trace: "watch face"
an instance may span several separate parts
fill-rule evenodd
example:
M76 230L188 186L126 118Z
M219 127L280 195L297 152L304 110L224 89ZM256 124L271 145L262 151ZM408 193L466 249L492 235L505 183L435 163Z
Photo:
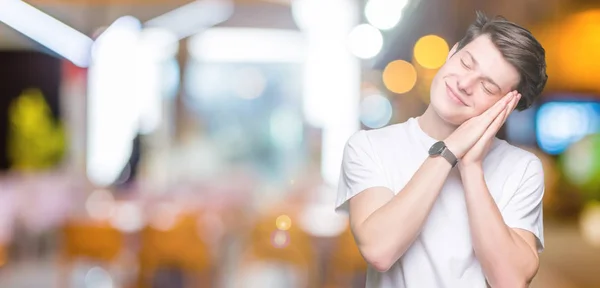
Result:
M441 141L434 143L429 150L429 155L440 155L445 147L445 143Z

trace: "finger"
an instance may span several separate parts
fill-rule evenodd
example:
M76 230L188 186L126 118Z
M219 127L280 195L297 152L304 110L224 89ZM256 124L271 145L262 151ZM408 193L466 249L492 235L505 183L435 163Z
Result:
M517 93L515 97L507 104L507 116L515 109L520 99L520 94Z
M511 112L515 110L516 108L516 107L520 101L521 97L522 99L522 94L518 93L517 92L517 96L515 98L512 109L511 108Z
M476 133L482 137L487 131L491 129L494 135L502 124L504 120L506 114L505 112L511 107L509 106L516 95L515 91L511 91L486 111L475 119L476 127L478 127ZM489 127L493 126L496 121L500 122L498 127Z
M492 122L484 132L481 137L480 139L484 141L488 141L489 140L495 136L506 119L508 114L507 111L510 111L507 106L502 112L504 113L500 113Z
M489 125L502 111L504 111L507 106L512 99L514 99L515 95L514 91L511 91L505 96L501 99L485 112L481 115L482 120Z
M518 103L521 98L521 94L517 93L515 97L513 97L513 98L507 106L505 110L504 117L504 118L501 124L499 125L501 126L505 123L509 116L516 107Z
M511 100L511 102L507 105L505 114L504 119L502 122L502 125L508 119L509 115L513 112L516 107L518 103L521 98L521 94L519 94L517 93L515 97Z
M514 97L515 95L514 91L511 91L497 102L485 112L481 115L486 115L483 117L487 117L492 118L489 120L493 120L500 112L504 110L503 108L505 108L510 102Z
M485 133L488 133L487 137L493 137L498 131L508 118L508 117L512 111L513 111L517 104L521 96L522 95L515 92L515 96L511 98L510 102L509 102L505 108L493 121L489 126Z

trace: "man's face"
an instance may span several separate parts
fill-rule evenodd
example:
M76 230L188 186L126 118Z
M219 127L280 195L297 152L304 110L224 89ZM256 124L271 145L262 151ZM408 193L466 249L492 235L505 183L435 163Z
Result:
M431 104L438 115L447 122L458 126L472 117L480 115L505 95L516 88L520 79L519 73L510 63L506 61L487 35L483 35L476 38L455 54L456 45L451 51L447 60L434 77L431 87Z

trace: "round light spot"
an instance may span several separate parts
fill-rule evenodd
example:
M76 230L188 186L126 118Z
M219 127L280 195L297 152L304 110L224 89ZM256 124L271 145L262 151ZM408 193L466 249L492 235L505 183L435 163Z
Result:
M388 124L392 117L392 106L389 100L385 97L376 93L375 95L371 95L364 98L360 105L360 119L362 123L366 126L370 128L380 128Z
M180 214L180 208L175 204L167 202L158 204L153 210L153 213L150 214L149 225L158 230L163 231L167 231L173 228L176 224L179 218Z
M414 57L418 64L428 69L436 69L442 66L445 62L449 52L449 47L446 41L442 38L436 35L428 35L423 37L418 40L414 47Z
M273 246L277 248L284 248L288 246L290 242L290 240L289 233L285 231L277 230L273 232L271 239Z
M109 273L105 270L99 267L94 267L87 272L85 278L85 287L96 288L113 288L113 281Z
M417 73L414 66L410 63L406 61L402 60L396 60L389 63L385 68L382 75L384 84L386 88L392 92L396 93L401 94L408 92L414 87L417 79Z
M124 232L131 233L139 231L144 225L144 219L142 215L141 207L137 203L131 202L124 202L116 204L115 212L110 219L111 225L116 228Z
M580 222L581 232L583 237L585 241L592 245L596 247L600 247L600 202L595 201L587 204L584 208L581 214L580 218Z
M285 231L289 230L292 224L291 218L289 216L285 215L281 215L276 218L276 227L280 230Z
M399 22L402 16L402 12L409 0L371 0L366 3L365 9L365 16L368 22L375 27L382 30L387 30L392 28L396 26Z
M102 189L98 189L100 190L96 190L89 195L86 201L85 206L87 212L90 217L96 220L104 220L109 219L112 215L115 209L115 204L114 198L110 191Z
M267 80L262 71L256 68L252 67L249 67L240 69L234 73L233 78L234 76L235 85L232 85L231 88L236 95L241 98L246 99L253 99L257 98L262 95L267 85Z
M380 31L376 28L368 24L362 24L353 28L348 37L348 46L351 53L357 57L363 59L369 59L375 57L380 51L383 45L383 37Z
M575 185L583 192L587 194L585 198L594 199L600 199L600 134L594 134L585 137L568 148L559 158L566 179L570 182Z

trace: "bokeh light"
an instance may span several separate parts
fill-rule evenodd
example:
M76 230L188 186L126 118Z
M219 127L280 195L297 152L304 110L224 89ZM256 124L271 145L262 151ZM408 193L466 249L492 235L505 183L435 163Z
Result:
M449 47L446 41L442 38L436 35L428 35L424 36L418 40L414 47L414 57L418 64L428 69L436 69L442 66L445 62L447 58L449 51Z
M533 106L528 109L521 111L514 110L507 119L505 125L506 140L514 144L518 145L537 146L536 133L536 122L535 122L537 107Z
M377 94L373 95L366 96L361 102L360 107L360 119L363 124L364 125L370 128L380 128L388 124L392 117L393 111L392 106L389 100L384 96Z
M279 215L275 221L275 226L277 226L277 229L284 231L286 231L290 229L291 226L292 228L292 219L287 215Z
M382 30L387 30L392 28L396 26L399 22L402 16L403 10L408 2L408 0L371 0L366 3L364 13L365 11L365 16L368 22L375 27Z
M383 45L383 37L380 31L376 28L368 24L362 24L353 28L348 37L348 46L351 53L357 57L363 59L369 59L375 57L380 51Z
M123 202L121 203L117 203L115 211L110 219L110 222L112 226L124 232L128 232L130 233L140 231L144 224L143 214L141 208L138 204L131 202Z
M308 31L313 30L335 30L345 26L354 21L353 8L346 0L330 0L326 1L318 0L285 0L286 4L291 4L291 10L293 19L296 25L302 30Z
M600 134L595 134L586 137L570 146L561 157L562 167L565 177L572 183L587 193L596 193L600 195L598 192L600 189Z
M600 54L598 50L600 38L596 36L600 34L600 9L588 9L549 23L545 23L533 29L533 33L546 50L547 74L551 75L548 80L548 87L556 90L585 91L593 91L600 92L597 76L600 72Z
M85 204L86 211L91 218L97 220L106 220L110 218L114 212L115 208L114 198L110 191L102 189L99 189L92 192L88 197Z
M86 273L85 278L85 287L96 288L114 288L113 281L108 271L100 267L93 267Z
M179 218L180 214L180 207L173 203L167 202L159 203L153 208L154 212L150 214L149 225L158 230L163 231L167 231L173 228L177 222Z
M276 248L284 248L288 246L290 242L290 237L288 231L277 230L272 233L271 239L272 243L272 245Z
M558 154L563 152L568 146L584 137L584 136L598 131L600 120L600 103L580 102L549 102L542 105L539 109L536 116L537 127L536 131L538 144L542 150L549 154Z
M265 77L262 72L258 69L254 67L246 67L238 70L234 73L233 78L235 82L231 87L235 95L243 99L254 99L260 97L263 93L267 85L267 81Z
M317 237L335 237L339 235L344 231L348 224L348 216L346 215L336 213L333 205L334 201L326 202L317 201L319 202L312 203L304 207L302 211L298 222L301 229L310 235Z
M582 235L584 239L588 243L596 247L600 247L600 202L594 201L585 205L580 217L580 226Z
M417 73L415 67L410 63L406 61L402 60L396 60L387 64L383 72L383 82L386 88L392 92L396 93L401 94L408 92L414 87L417 80Z

